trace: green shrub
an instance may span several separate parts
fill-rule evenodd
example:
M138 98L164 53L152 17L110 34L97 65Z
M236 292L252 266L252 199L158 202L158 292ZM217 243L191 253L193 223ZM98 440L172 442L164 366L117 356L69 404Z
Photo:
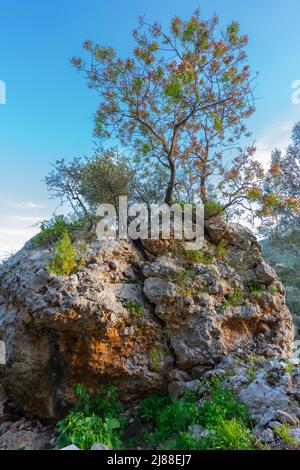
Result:
M150 444L156 445L165 441L174 433L184 431L192 424L196 424L199 420L199 407L196 403L192 403L183 399L179 400L174 400L163 409L160 412L157 416L156 423L156 428L153 434L148 439Z
M92 397L83 384L78 384L75 388L75 393L77 400L76 404L74 406L74 411L78 411L82 412L87 415L94 413L103 418L108 417L116 418L117 417L124 412L123 405L119 402L118 391L116 387L112 385L109 386L104 394Z
M94 414L86 416L81 412L71 412L64 420L59 422L58 425L60 431L59 442L60 446L63 447L72 444L76 445L83 450L89 450L94 443L103 443L112 449L121 449L123 446L119 436L121 429L121 424L119 420L115 418L105 418L103 419Z
M204 252L200 250L184 250L184 255L187 260L188 261L197 263L210 264L213 262L213 257L211 254Z
M292 362L288 362L285 366L285 370L288 374L292 375L294 371L295 367L295 366Z
M222 388L220 378L214 378L207 382L207 391L210 391L210 399L199 405L197 394L189 392L183 394L183 398L172 400L167 396L150 395L139 403L137 422L140 428L136 435L129 437L128 446L142 446L146 448L157 448L171 450L197 450L230 449L248 450L259 447L259 443L252 433L249 423L249 416L246 407L238 403L229 389ZM65 419L58 423L60 432L59 439L60 447L73 443L82 449L88 449L96 442L101 442L113 449L119 449L123 448L122 439L126 422L124 418L124 410L122 405L119 401L117 389L111 385L104 395L92 399L84 386L78 385L76 389L77 403ZM201 424L206 431L202 437L193 436L189 431L189 426ZM144 437L140 438L141 430Z
M72 245L71 240L67 231L65 231L61 239L54 245L53 250L53 255L51 260L47 266L47 270L48 270L50 274L58 275L64 275L69 276L77 272L80 267L84 264L84 259L82 255L78 255L76 248Z
M160 254L165 254L170 253L174 255L175 256L183 258L187 261L191 263L196 263L211 264L213 261L213 256L210 254L201 250L187 250L183 247L171 246L170 247L164 248L160 251Z
M76 388L77 403L74 405L73 409L63 420L58 423L60 434L58 440L60 448L70 444L75 444L81 449L89 449L96 442L100 442L106 444L109 448L116 449L121 449L123 446L121 439L126 422L122 414L124 411L122 404L119 402L117 389L113 386L110 386L105 394L92 399L86 388L79 383Z
M220 241L216 246L215 244L214 249L219 258L224 259L226 255L226 248L224 240L220 240Z
M209 219L217 215L222 216L224 215L224 206L215 198L207 198L203 201L204 209L204 215L205 219Z
M102 395L97 396L94 401L95 405L95 410L98 416L104 417L119 418L122 413L124 412L124 408L119 399L118 391L116 387L111 384L107 389L106 393Z
M201 407L200 414L199 423L208 429L212 429L220 424L220 420L225 420L229 421L233 419L236 419L243 423L246 423L249 417L246 407L236 401L232 393L229 389L224 389L220 383L217 383L212 393L211 400L206 400Z
M256 370L256 357L252 354L250 354L248 364L249 362L249 365L247 371L247 375L250 381L253 381L255 378L257 373Z
M209 446L206 439L198 438L187 432L181 432L176 436L171 439L172 440L167 441L163 448L166 450L180 450L184 451L191 450L208 450Z
M52 217L50 220L43 221L40 225L40 232L34 237L33 244L36 246L42 246L51 243L53 243L62 238L66 231L70 237L74 231L84 228L86 226L86 222L84 218L80 219L69 219L62 215Z
M253 434L249 428L246 425L235 418L228 420L220 419L217 425L213 428L213 433L209 436L208 443L212 449L219 450L254 450L254 443L255 439Z
M145 432L145 438L148 446L152 447L159 446L167 450L198 450L221 449L231 449L250 450L257 444L248 423L249 417L246 407L238 403L229 389L223 389L219 378L213 378L207 385L207 390L211 392L211 399L205 401L200 407L197 401L197 394L185 394L182 398L171 401L163 400L158 401L154 396L142 405L145 410L143 416L154 423L155 427L153 432ZM188 432L189 425L201 424L205 430L204 437L195 437ZM158 405L155 410L156 400Z
M155 347L155 346L151 348L150 356L151 364L152 368L156 371L160 369L161 365L159 354L157 347Z
M285 443L289 445L296 445L296 439L292 436L290 434L290 426L286 423L281 424L283 425L279 425L275 427L274 431L277 436Z
M187 432L183 432L166 443L165 449L168 450L243 450L250 450L254 449L254 437L251 431L245 425L234 419L228 421L220 419L217 425L212 429L206 432L205 437L196 437Z
M270 286L268 290L269 290L270 294L274 296L278 294L278 289L274 286Z
M244 294L240 291L234 291L233 293L229 294L228 299L223 302L222 307L224 309L226 309L232 307L240 306L244 304L245 302L245 298Z
M144 314L144 308L142 305L128 300L122 305L127 309L134 315L138 317L142 317Z
M258 295L263 292L263 290L258 280L250 283L248 287L248 292L253 294Z
M155 395L150 395L139 403L139 408L138 413L141 418L147 421L157 421L158 416L169 402L170 401L168 397Z
M191 287L194 282L195 281L197 276L195 270L190 268L183 268L178 271L178 272L173 275L172 274L171 280L182 289L186 289L187 287Z

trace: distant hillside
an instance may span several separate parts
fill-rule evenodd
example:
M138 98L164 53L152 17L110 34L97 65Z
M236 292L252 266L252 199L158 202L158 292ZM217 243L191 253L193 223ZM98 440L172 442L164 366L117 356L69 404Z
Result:
M297 335L300 339L300 258L287 250L282 250L282 248L273 248L267 240L261 240L260 243L262 246L263 254L270 262L276 271L281 280L286 290L286 298L288 307L293 315L295 324L297 329Z

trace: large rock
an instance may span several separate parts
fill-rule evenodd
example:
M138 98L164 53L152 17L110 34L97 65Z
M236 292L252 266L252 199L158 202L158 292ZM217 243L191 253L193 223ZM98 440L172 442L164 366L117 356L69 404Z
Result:
M210 237L206 241L205 250L214 256L213 263L187 262L183 256L176 256L176 248L171 250L168 261L165 253L161 256L157 250L156 260L144 266L144 275L151 275L144 282L144 294L155 306L156 314L164 323L178 367L188 371L198 365L214 365L225 355L233 352L238 353L253 352L269 357L291 354L294 331L290 314L286 306L282 286L275 273L261 256L260 247L256 239L249 230L236 224L229 225L218 219L213 222L206 221L206 229ZM217 250L212 247L212 242L218 241L221 232L226 245L224 256L215 255ZM151 248L147 240L147 250Z
M204 250L210 254L212 262L207 265L182 254L182 247L179 242L170 250L170 242L149 240L144 242L145 252L128 241L88 242L85 264L76 275L69 277L50 276L45 267L50 255L50 247L36 248L30 243L0 268L0 340L5 342L5 365L0 365L1 379L9 396L34 415L45 418L55 418L63 414L68 404L74 400L74 385L82 382L94 393L102 392L110 382L117 385L124 400L144 396L149 392L167 391L175 376L193 376L192 371L214 367L227 353L247 354L251 351L266 357L289 356L292 350L293 328L291 317L285 303L282 285L261 257L259 245L250 231L238 225L229 225L222 221L221 229L215 220L211 225L206 221L207 238ZM226 252L221 256L212 243L219 240L221 230ZM259 294L251 292L251 286L259 283L262 290Z
M0 337L6 343L6 366L2 367L3 383L9 395L33 414L49 418L59 416L68 404L74 400L74 388L77 383L85 383L92 392L103 392L109 383L114 383L120 388L123 397L131 398L152 391L167 390L166 372L172 367L174 357L170 349L161 324L154 314L152 305L145 301L142 294L143 280L139 265L144 259L131 243L124 241L104 244L100 246L98 242L90 243L86 264L77 274L70 277L57 277L48 275L45 266L50 254L49 249L32 248L28 246L8 261L0 270ZM142 305L142 315L137 315L130 307L130 303Z

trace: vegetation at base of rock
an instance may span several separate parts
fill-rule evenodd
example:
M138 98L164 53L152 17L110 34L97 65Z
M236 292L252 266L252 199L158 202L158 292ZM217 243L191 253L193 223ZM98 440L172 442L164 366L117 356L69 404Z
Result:
M59 445L62 447L72 444L76 445L83 450L89 450L95 442L100 442L112 449L123 449L123 444L121 440L126 421L122 414L124 410L118 398L118 394L117 390L114 386L110 386L105 394L97 397L93 399L83 385L79 384L76 388L76 395L78 400L73 409L63 420L58 423L60 434L58 438Z
M200 406L197 401L197 394L187 393L180 399L172 400L168 397L151 396L140 402L139 407L139 415L154 426L154 430L144 432L144 448L157 448L169 450L197 450L220 449L239 449L243 450L252 449L259 445L252 433L249 421L249 415L245 406L238 403L229 389L223 389L219 379L215 379L210 385L211 389L211 397ZM190 432L188 428L194 425L202 425L205 431L201 437L197 437Z
M128 439L128 447L140 447L146 449L158 448L168 450L186 450L231 449L248 450L261 446L252 433L249 421L249 417L246 407L238 403L230 390L223 388L219 379L214 378L209 384L211 391L211 396L200 405L197 401L197 394L190 392L185 392L182 398L172 399L168 396L152 395L140 401L137 411L136 422L141 431ZM118 393L116 387L110 386L105 394L95 398L91 397L83 385L78 385L76 389L77 402L70 413L63 420L58 423L60 434L58 440L60 447L74 443L81 449L88 449L96 442L105 443L110 449L120 449L125 448L126 433L130 426L124 418L124 409L118 398ZM197 436L192 433L191 426L199 425L203 427L203 436Z
M139 417L147 421L155 421L160 413L169 402L169 398L166 396L153 395L149 396L140 402L138 412Z
M176 437L171 440L166 446L166 450L253 450L258 447L255 444L255 439L250 429L243 424L234 419L227 421L220 419L217 425L210 431L206 437L198 438L190 434L191 433L182 432Z
M142 305L138 303L134 302L128 300L122 305L131 312L134 316L141 317L144 315L144 309Z
M121 432L119 419L111 418L105 418L103 419L94 414L86 416L81 412L75 412L69 414L59 425L61 433L60 440L59 440L61 447L64 447L71 444L76 444L81 450L89 450L95 442L102 442L110 448L118 449L122 449L122 443L118 436Z
M78 250L73 246L69 235L67 231L64 231L62 238L54 245L53 250L52 258L47 265L47 269L50 274L59 276L62 275L70 276L72 274L76 273L79 269L84 263L84 258L82 254L77 252L81 249Z

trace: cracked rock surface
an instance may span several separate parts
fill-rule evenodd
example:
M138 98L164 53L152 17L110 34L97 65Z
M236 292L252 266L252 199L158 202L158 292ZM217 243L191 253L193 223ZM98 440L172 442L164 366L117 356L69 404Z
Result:
M34 416L55 419L63 415L68 405L74 401L74 385L84 382L91 392L100 393L111 383L117 385L124 401L144 396L148 393L167 391L175 377L197 378L208 368L214 367L228 354L247 354L251 352L268 358L291 356L294 333L292 319L285 303L284 290L275 273L261 256L260 247L252 233L243 227L218 220L206 221L205 259L184 256L179 242L144 240L142 249L129 241L110 240L105 242L92 241L88 243L85 263L78 272L70 277L49 275L45 266L51 254L50 247L38 248L29 243L0 267L0 340L5 342L6 364L0 366L1 381L9 396ZM224 249L221 254L217 248L221 239Z

